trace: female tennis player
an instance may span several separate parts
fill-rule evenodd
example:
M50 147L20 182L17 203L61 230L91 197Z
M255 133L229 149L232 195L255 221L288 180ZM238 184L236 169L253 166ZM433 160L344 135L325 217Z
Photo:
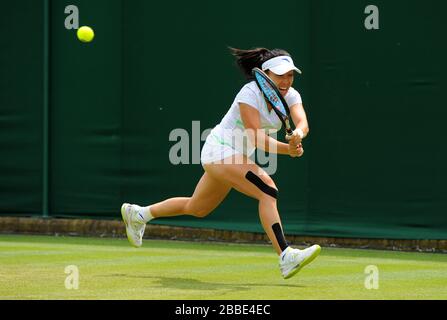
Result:
M265 48L258 48L251 50L229 48L241 70L249 82L238 93L228 112L207 138L201 153L201 161L204 172L191 197L176 197L145 207L124 203L120 209L125 223L127 236L131 244L136 247L141 247L146 223L156 218L183 215L190 215L200 218L207 216L221 203L232 188L259 201L259 216L264 229L279 257L280 272L285 279L292 277L303 267L316 258L321 249L317 244L303 250L290 247L285 239L281 222L277 207L277 197L278 189L272 178L261 168L249 158L256 148L293 157L301 157L304 152L301 141L308 135L309 129L300 94L292 86L295 72L302 73L294 64L292 59L286 51L279 49L270 50ZM292 136L287 138L288 142L284 143L272 138L268 134L280 130L282 123L265 98L252 77L252 70L256 67L262 69L275 83L289 106L292 119L296 126ZM242 144L237 142L242 132L248 132L248 143Z

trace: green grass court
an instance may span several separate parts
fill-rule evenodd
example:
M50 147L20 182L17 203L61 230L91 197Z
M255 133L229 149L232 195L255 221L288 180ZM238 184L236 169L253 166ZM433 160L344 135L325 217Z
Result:
M280 275L277 258L270 246L145 240L142 248L136 249L129 246L127 239L116 239L7 235L0 235L0 299L178 299L182 300L197 299L223 300L230 299L276 300L323 299L447 299L447 254L437 254L324 248L318 258L294 277L284 281ZM379 289L365 289L365 268L369 265L376 265L379 271ZM78 266L79 273L79 288L70 290L65 287L66 274L64 269L70 265Z

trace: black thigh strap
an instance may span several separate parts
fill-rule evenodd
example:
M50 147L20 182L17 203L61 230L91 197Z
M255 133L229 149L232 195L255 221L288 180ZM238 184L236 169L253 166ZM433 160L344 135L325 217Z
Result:
M277 197L278 191L274 188L271 187L264 183L264 181L252 172L248 171L245 177L248 180L258 187L260 190L274 198L277 199Z

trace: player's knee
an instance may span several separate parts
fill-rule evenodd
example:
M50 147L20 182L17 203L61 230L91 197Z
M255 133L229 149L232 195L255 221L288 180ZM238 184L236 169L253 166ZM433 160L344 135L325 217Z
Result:
M203 218L207 216L212 211L208 209L203 207L196 204L191 201L188 201L188 202L185 209L186 213L195 217L199 218Z
M194 216L197 218L204 218L210 214L211 212L211 210L205 209L197 209L193 211L192 214Z
M268 194L264 193L260 194L259 198L258 199L260 202L275 203L277 202L277 195L273 196L273 191L272 194ZM275 189L276 194L277 194L277 190Z
M272 188L272 192L266 193L261 193L258 199L259 203L262 204L272 205L276 205L277 201L277 193L278 191L274 188Z

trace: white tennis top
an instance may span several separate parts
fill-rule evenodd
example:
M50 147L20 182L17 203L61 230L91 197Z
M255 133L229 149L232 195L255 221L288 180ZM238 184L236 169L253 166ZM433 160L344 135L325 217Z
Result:
M221 121L211 132L209 138L213 138L214 142L231 148L240 153L250 156L255 150L255 146L251 144L249 140L245 139L248 142L241 143L244 141L241 137L245 128L240 114L239 103L244 103L258 110L260 114L261 127L267 135L279 131L282 125L281 121L273 110L269 111L267 104L261 91L254 80L244 85L235 98L229 110ZM288 106L291 107L302 102L301 95L294 88L290 88L285 97Z

